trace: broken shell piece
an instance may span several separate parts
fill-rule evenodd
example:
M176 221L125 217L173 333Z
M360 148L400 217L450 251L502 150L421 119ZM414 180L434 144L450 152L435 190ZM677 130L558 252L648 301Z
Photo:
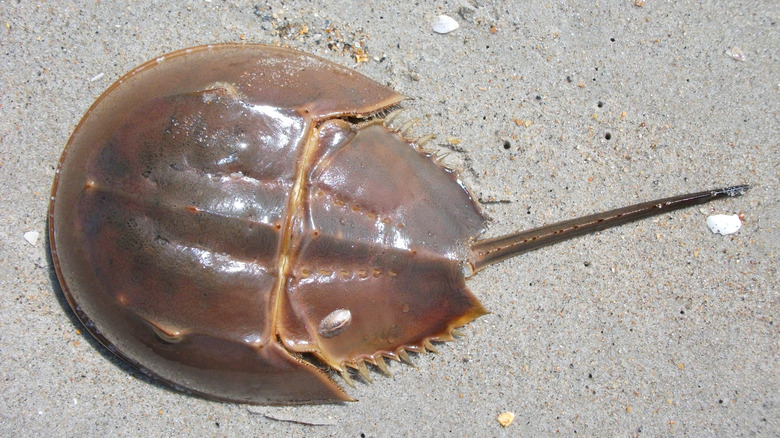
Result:
M437 33L441 34L445 34L456 30L459 26L458 22L454 19L446 15L438 15L432 24L432 30Z
M506 427L508 427L513 421L515 417L515 415L511 412L507 411L498 415L497 420L501 426Z
M321 322L318 329L318 333L325 338L330 338L335 336L342 332L351 323L352 319L351 312L346 309L336 309L325 317Z
M727 49L727 54L733 58L735 60L740 62L744 62L745 61L745 57L744 53L740 48L735 46L728 50Z
M735 233L741 228L742 223L738 215L710 215L706 221L708 226L713 233L724 235L727 235Z
M23 236L25 240L29 243L34 246L37 242L39 238L39 233L36 231L27 231L29 232L25 232Z

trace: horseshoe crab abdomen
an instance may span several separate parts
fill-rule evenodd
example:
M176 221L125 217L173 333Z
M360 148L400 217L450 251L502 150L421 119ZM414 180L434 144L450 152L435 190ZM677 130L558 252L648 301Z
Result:
M310 339L303 343L288 342L288 348L297 351L312 351L335 369L343 365L357 366L363 359L373 363L378 356L396 357L401 349L420 351L426 341L451 339L451 330L485 313L481 305L466 287L460 264L465 258L466 241L481 232L484 220L468 193L459 183L455 173L443 168L398 134L390 131L379 122L356 127L338 119L322 126L316 162L310 175L305 198L305 210L296 247L288 297L299 314L305 314L308 327L313 327L336 309L348 309L352 317L350 325L336 336L321 336L310 330ZM282 336L287 340L300 339L304 336ZM312 344L317 344L317 350L309 350Z

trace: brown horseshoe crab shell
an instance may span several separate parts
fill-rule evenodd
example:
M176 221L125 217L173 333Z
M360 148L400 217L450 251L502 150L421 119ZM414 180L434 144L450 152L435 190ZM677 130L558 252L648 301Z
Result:
M358 120L399 103L403 96L353 71L295 50L252 45L220 45L187 49L150 61L121 78L99 98L79 124L63 155L53 192L50 215L52 254L64 293L79 318L100 341L118 355L165 382L212 398L253 403L329 402L350 399L326 374L300 356L309 352L337 371L404 355L405 350L420 351L428 341L449 339L452 329L486 312L466 287L459 264L466 254L468 239L481 231L484 219L453 173L445 170L380 123L362 124Z
M742 192L743 186L654 201L474 244L486 224L477 206L454 172L441 166L413 142L371 118L397 104L403 96L351 70L301 52L258 45L226 44L185 49L150 61L125 75L99 97L76 128L63 154L54 183L49 214L51 252L62 289L70 305L89 331L115 354L170 386L213 399L264 404L336 402L350 399L321 367L340 371L349 383L348 367L367 377L366 362L386 371L384 358L408 360L406 352L433 349L431 341L452 340L453 330L487 312L465 285L464 267L475 272L492 263L533 248L669 210Z

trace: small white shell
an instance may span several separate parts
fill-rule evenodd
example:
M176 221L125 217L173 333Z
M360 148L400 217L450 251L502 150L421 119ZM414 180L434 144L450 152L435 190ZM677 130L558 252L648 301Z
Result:
M727 235L735 233L741 228L742 223L738 215L712 215L707 218L707 224L711 231L716 234Z
M36 231L27 231L29 232L25 232L23 236L25 240L29 243L34 246L37 242L39 238L39 233Z
M441 34L445 34L450 32L456 30L459 26L458 22L452 18L446 15L438 15L432 24L432 28L434 32Z
M744 62L745 61L745 57L744 53L740 48L735 46L728 50L727 49L727 54L733 58L735 60L740 62Z
M351 312L346 309L336 309L321 320L318 330L318 333L325 338L330 338L335 336L342 332L351 322Z

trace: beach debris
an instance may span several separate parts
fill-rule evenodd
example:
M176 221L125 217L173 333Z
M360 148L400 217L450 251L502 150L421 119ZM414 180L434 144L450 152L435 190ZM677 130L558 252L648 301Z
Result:
M501 426L506 427L508 427L513 421L515 417L515 414L511 412L507 411L502 413L498 415L497 420Z
M432 30L437 33L441 34L445 34L453 31L460 27L456 20L449 16L441 14L443 15L438 15L432 24Z
M711 231L716 234L727 235L736 233L741 228L742 222L739 215L712 215L707 218L706 222Z
M735 46L726 51L726 53L735 60L739 62L744 62L745 60L745 56L743 51L738 47Z
M26 241L32 245L35 246L39 238L39 232L35 231L27 231L29 232L25 232L23 236Z

